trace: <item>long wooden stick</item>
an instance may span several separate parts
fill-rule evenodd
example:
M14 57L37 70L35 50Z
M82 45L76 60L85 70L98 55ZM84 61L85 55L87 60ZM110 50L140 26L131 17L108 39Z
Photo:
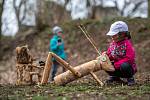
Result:
M95 72L90 72L90 73L93 77L98 83L99 84L102 86L105 84L97 78L99 77L95 76L97 75L93 73Z
M41 84L44 84L48 82L49 75L52 65L52 56L49 52L46 62L43 73L42 77Z
M51 52L51 55L56 59L58 63L64 67L72 72L75 76L80 77L81 75L81 73L80 73L74 69L71 65L68 64L70 63L68 63L61 58L59 57L55 54Z
M103 61L102 67L104 70L107 70L107 71L113 71L115 70L113 66L111 63L108 56L106 54L104 54L103 57L100 51L98 51L97 47L96 47L96 44L95 42L87 31L86 28L83 25L80 25L80 27L86 36L86 38L88 36L88 39L91 39L89 40L93 46L95 47L96 50L100 57L98 58L98 63L100 63L100 61ZM83 30L84 27L84 30ZM82 27L81 27L82 26ZM83 27L83 28L82 28Z
M96 51L99 54L99 56L101 56L101 52L99 52L99 50L97 49L95 41L92 38L88 33L86 29L83 25L81 25L79 27L82 31L86 37L90 42L95 49ZM98 77L92 72L89 73L93 76L94 79L102 86L104 85L103 82L98 79ZM83 28L81 26L83 26ZM84 28L84 29L83 28ZM84 31L85 30L85 31Z
M95 46L98 52L101 54L102 53L98 50L95 42L88 32L86 28L85 29L84 25L81 24L81 28L82 26L86 34L90 39Z
M88 36L81 26L79 26L79 27L86 37L90 42L98 54L101 55L101 54L94 43L93 43L91 39L89 38L92 38Z

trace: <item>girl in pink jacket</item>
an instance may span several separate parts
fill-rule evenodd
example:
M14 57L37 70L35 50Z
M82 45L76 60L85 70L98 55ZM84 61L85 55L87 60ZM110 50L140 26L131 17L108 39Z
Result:
M106 34L112 38L112 42L110 44L106 53L108 56L110 60L114 66L116 71L112 72L107 71L107 72L110 76L110 78L105 82L110 83L111 83L115 81L120 81L120 78L127 78L128 85L133 85L135 82L133 75L136 73L137 69L136 70L135 57L135 51L131 41L130 33L128 31L128 27L126 23L122 21L118 21L114 23L113 23L110 28L109 32Z

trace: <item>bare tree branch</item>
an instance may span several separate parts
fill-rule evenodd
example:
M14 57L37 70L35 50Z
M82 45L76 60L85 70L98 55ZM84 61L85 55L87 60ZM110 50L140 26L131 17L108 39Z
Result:
M65 6L72 0L65 0L65 5L63 6Z
M129 17L134 13L137 11L140 6L141 5L145 2L147 1L145 0L140 0L139 2L135 2L131 0L124 0L124 3L122 9L119 8L119 5L118 0L113 0L114 3L116 7L118 12L119 12L121 16L124 16L125 14L125 10L129 8L128 7L131 5L129 4L134 4L134 8L131 9L130 12L128 12L127 16Z
M150 0L148 0L148 16L150 19Z
M24 6L24 11L23 16L24 17L20 18L20 22L24 22L22 21L26 18L27 8L27 0L25 0L24 4L23 2ZM20 8L21 8L21 7L20 6Z
M3 8L5 0L2 0L1 4L0 5L1 5L0 18L0 28L1 28L2 24L2 23L1 21L2 17ZM0 39L1 41L1 36L2 32L1 29L0 30Z
M20 26L22 21L20 18L20 12L22 5L25 5L27 1L28 0L21 0L18 7L16 5L17 0L13 0L13 6L15 10L16 15L18 22L19 27ZM26 14L25 10L23 16L25 16L25 12Z
M139 11L139 7L146 1L142 0L144 1L140 1L136 3L134 7L130 12L128 15L128 17L130 17L134 14L135 14L138 9Z

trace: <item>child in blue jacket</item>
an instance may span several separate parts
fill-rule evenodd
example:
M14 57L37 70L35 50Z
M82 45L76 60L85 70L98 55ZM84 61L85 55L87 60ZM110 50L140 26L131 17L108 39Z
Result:
M68 59L67 58L64 48L64 42L62 38L63 31L62 30L59 26L55 26L52 31L54 35L53 36L50 40L50 51L54 53L64 60ZM52 73L51 80L53 81L58 68L59 63L54 59L53 60ZM64 67L63 66L63 71L65 71Z

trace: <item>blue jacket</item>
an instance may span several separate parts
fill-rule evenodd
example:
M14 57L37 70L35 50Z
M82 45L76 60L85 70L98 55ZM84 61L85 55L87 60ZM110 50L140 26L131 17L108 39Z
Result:
M50 51L54 53L63 59L66 60L67 58L66 54L64 50L64 42L61 37L60 37L56 35L55 35L51 38L50 43ZM60 45L57 44L60 43Z

